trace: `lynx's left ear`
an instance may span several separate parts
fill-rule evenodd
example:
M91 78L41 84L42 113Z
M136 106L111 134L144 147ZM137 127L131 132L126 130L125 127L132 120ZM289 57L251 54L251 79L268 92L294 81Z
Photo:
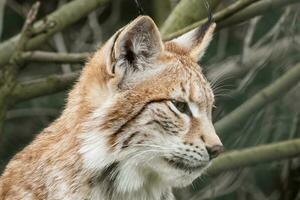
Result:
M205 52L212 39L214 30L215 30L216 24L213 22L208 22L200 27L192 30L172 40L172 42L174 42L178 45L184 49L189 52L189 54L195 61L199 61L201 59Z
M146 16L140 16L123 28L118 31L108 42L107 46L108 50L106 56L108 59L107 65L107 69L109 74L119 76L124 78L125 75L134 75L133 71L134 72L139 72L146 71L148 65L163 49L163 43L159 32L154 22L150 17Z

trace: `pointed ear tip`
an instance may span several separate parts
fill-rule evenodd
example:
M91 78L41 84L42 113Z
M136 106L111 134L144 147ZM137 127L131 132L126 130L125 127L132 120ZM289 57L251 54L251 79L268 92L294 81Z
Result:
M147 15L141 15L137 17L134 21L139 22L144 22L142 23L149 22L155 24L154 20L149 16Z
M215 31L216 27L216 23L214 22L212 22L207 29L207 32L212 33Z

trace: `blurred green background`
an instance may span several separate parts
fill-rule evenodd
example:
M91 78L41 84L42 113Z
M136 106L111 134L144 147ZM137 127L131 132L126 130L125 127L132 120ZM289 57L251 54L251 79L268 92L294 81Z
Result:
M285 5L267 7L260 15L246 18L239 23L234 21L222 24L216 33L213 41L201 64L208 78L213 84L216 97L216 107L213 114L215 122L225 116L263 88L269 85L298 63L300 59L300 4L295 1L288 1ZM293 200L300 199L300 166L299 157L290 160L258 165L254 167L225 172L214 178L205 175L194 183L193 187L175 191L179 199L216 199L220 200L273 199ZM238 149L300 137L300 84L293 87L288 93L283 93L279 100L269 103L261 109L252 113L245 122L237 124L238 128L220 136L227 150ZM54 52L92 52L99 46L119 28L126 24L138 15L138 10L133 0L111 0L74 24L57 33L37 49ZM11 157L25 146L30 143L36 134L51 123L62 111L68 89L66 90L19 103L10 108L6 114L5 124L0 149L0 169L2 170ZM165 34L173 32L207 16L207 9L203 0L140 0L141 4L146 14L151 16ZM22 28L26 14L35 1L9 0L0 0L0 43L19 33ZM33 62L28 62L20 72L17 80L28 81L46 77L52 74L65 74L80 70L84 64L68 64ZM40 18L54 11L59 7L70 2L66 0L54 0L50 1L42 1L38 16ZM207 0L215 14L237 1L223 0ZM177 18L172 15L175 10ZM174 17L174 21L169 17Z

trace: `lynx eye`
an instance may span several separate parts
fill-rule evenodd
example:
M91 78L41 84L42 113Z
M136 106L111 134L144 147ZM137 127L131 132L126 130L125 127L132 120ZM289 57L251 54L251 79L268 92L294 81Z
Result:
M171 101L172 103L178 110L179 111L182 113L189 115L191 114L190 108L189 107L187 103L182 101L172 100Z

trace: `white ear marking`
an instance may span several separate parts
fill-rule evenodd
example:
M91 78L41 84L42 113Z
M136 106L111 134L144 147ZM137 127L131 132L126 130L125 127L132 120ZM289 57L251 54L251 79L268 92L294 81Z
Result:
M200 27L192 30L172 40L175 43L189 52L189 54L194 60L199 61L204 54L206 50L212 39L214 30L215 30L216 24L214 23L206 23Z
M214 23L212 23L208 28L205 33L199 44L195 47L194 47L190 53L190 56L196 60L198 60L197 61L201 59L205 53L207 48L211 41L213 37L213 33L216 27L216 24Z

